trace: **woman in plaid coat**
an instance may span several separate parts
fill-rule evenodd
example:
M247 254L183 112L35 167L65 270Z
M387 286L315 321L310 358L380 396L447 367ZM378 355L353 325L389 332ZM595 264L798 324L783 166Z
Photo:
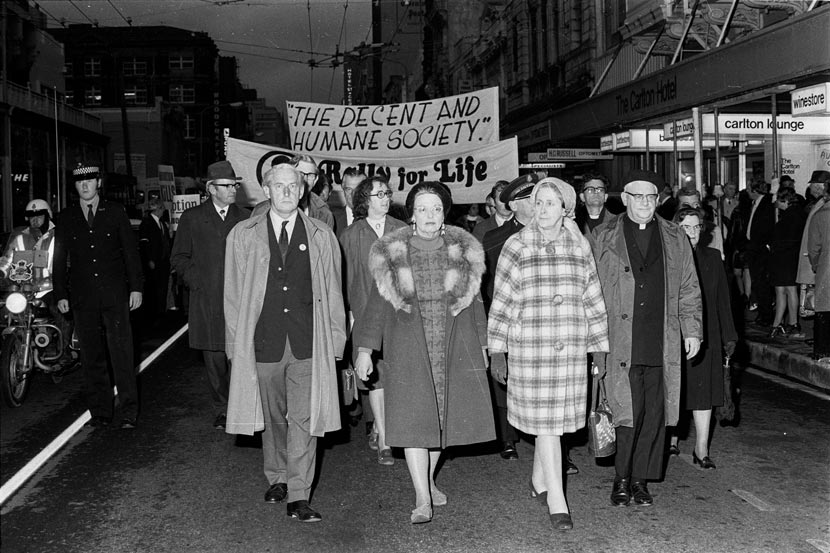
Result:
M536 185L532 196L535 214L532 223L506 241L497 265L493 300L489 315L488 334L490 353L509 352L508 420L517 429L537 436L530 494L547 502L552 524L562 531L573 527L562 485L561 435L581 429L586 423L587 385L586 352L607 352L609 347L605 304L590 246L571 219L575 204L575 192L570 185L556 178L545 178Z

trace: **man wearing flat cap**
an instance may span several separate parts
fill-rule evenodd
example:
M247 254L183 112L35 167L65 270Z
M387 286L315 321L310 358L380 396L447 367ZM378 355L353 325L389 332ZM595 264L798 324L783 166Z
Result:
M534 186L539 180L539 175L532 173L516 178L501 190L499 200L513 213L513 217L500 226L487 232L483 238L483 247L485 252L486 272L482 280L481 289L486 311L488 310L493 296L494 276L501 251L508 238L519 231L530 222L533 216L533 207L531 195ZM506 460L517 460L518 454L515 445L519 438L518 432L507 420L506 369L503 363L496 362L491 367L490 377L491 392L493 399L498 438L502 443L501 457Z
M189 289L189 343L191 348L202 351L208 381L213 401L213 427L224 430L226 417L230 376L230 367L226 354L224 317L223 310L225 243L227 235L238 222L248 218L248 212L235 204L239 181L229 161L219 161L208 166L206 188L210 199L201 205L187 209L181 216L171 254L171 264Z
M122 430L136 428L139 405L133 354L133 341L129 312L140 307L142 300L143 279L137 242L123 206L100 198L101 176L98 166L79 164L71 173L80 201L62 211L56 224L53 269L54 293L60 313L72 311L81 348L81 362L85 379L84 392L91 415L90 426L101 427L111 423L114 415L113 395L107 361L109 355L120 406ZM71 258L71 270L67 264Z
M655 216L659 191L663 186L663 179L652 171L632 170L626 178L622 199L627 211L595 229L591 239L608 315L610 350L606 358L595 354L594 359L604 379L617 433L616 476L611 495L612 505L628 505L632 499L637 505L651 505L653 501L646 482L661 478L665 443L665 425L676 425L678 419L681 375L681 354L690 360L698 353L702 336L702 302L691 246L684 232L677 225Z
M311 486L315 476L317 438L340 428L340 413L335 361L342 358L346 340L345 312L342 291L340 247L330 226L304 214L298 206L304 187L301 171L292 164L278 164L263 176L263 190L271 208L235 226L227 238L225 269L225 311L228 354L233 366L226 432L250 435L262 429L263 469L269 484L264 501L272 504L287 501L287 515L302 522L319 522L322 516L309 505Z

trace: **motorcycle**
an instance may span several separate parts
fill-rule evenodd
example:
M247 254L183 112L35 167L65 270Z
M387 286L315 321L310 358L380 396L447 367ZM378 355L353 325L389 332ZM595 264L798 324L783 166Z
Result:
M77 369L79 365L79 351L74 337L66 337L57 320L50 310L44 298L52 289L51 278L38 277L46 266L45 251L16 251L8 277L9 284L3 294L2 309L3 328L0 334L0 391L6 404L11 407L21 406L28 392L35 369L47 374L58 384L65 375ZM68 349L66 340L71 340Z

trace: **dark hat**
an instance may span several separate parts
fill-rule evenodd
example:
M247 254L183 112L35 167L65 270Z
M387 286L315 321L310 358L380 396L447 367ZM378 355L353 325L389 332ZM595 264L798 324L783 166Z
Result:
M825 183L830 182L830 171L821 170L817 170L812 173L810 178L809 183Z
M226 161L218 161L208 166L206 185L223 185L234 184L240 180L236 175L230 162Z
M666 186L665 180L658 174L652 171L637 169L632 169L626 176L623 182L624 187L630 183L636 181L644 181L649 182L656 186L659 192Z
M84 180L95 179L100 178L100 170L98 166L83 163L79 163L72 171L72 182L78 182Z
M509 204L510 200L516 200L526 198L531 196L534 187L540 180L539 176L535 173L531 173L520 176L509 183L502 191L499 198L502 203L505 203L508 208L512 210Z

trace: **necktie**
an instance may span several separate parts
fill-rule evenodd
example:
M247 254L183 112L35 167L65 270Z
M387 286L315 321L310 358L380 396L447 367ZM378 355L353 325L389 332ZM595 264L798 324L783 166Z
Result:
M87 221L90 228L93 226L94 215L93 208L92 204L88 204L88 208Z
M287 228L288 221L283 221L280 234L278 243L283 259L284 260L288 251L289 243L287 231L286 226Z
M223 221L225 220L226 213L225 209L221 209L219 212L220 215Z

